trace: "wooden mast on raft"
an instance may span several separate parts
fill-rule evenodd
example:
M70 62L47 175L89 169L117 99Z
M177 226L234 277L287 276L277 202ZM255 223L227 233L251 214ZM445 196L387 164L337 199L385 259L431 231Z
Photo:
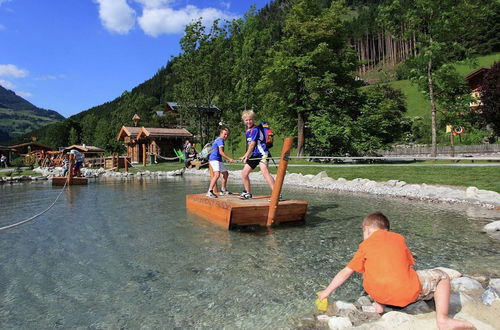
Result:
M224 227L230 229L239 226L243 226L256 225L265 227L280 223L293 222L304 222L308 204L306 201L294 200L285 200L279 201L279 197L284 180L290 152L293 142L293 138L287 138L284 143L281 158L273 191L271 196L255 196L251 199L245 200L240 199L238 195L224 195L217 198L212 198L205 195L205 193L186 195L186 206L189 211Z

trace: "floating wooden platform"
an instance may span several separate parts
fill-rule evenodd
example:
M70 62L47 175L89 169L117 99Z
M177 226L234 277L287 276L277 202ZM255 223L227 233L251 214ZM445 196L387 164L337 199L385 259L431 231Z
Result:
M88 179L85 177L74 177L71 179L71 183L68 185L87 185L88 183ZM68 178L68 177L64 176L66 177L53 177L52 180L52 185L63 186L64 186Z
M257 225L262 226L266 226L270 204L269 200L270 196L256 196L252 199L246 200L241 200L238 195L229 195L212 198L208 197L204 194L191 194L186 196L186 206L189 211L220 225L228 229L239 226ZM296 222L305 221L305 216L308 204L306 201L296 200L285 200L279 202L276 212L275 223Z

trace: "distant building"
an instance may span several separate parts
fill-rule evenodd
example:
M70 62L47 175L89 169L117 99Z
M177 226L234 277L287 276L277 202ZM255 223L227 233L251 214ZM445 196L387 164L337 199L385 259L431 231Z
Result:
M472 108L476 108L482 104L480 99L483 83L484 75L492 68L488 66L489 67L482 67L468 74L465 78L472 92L471 93L475 101L471 102L470 105Z
M123 142L127 148L127 157L131 157L131 162L143 162L148 156L163 157L168 158L176 156L174 149L181 149L183 144L184 140L193 136L191 133L184 128L169 128L147 127L137 127L140 119L136 114L134 118L137 116L138 120L134 120L134 126L122 126L116 139Z
M63 148L63 153L68 153L70 150L75 149L84 154L85 158L94 158L101 157L104 155L105 151L104 149L98 147L92 146L88 146L84 144L82 145L73 145Z
M25 155L35 151L42 151L44 152L51 151L55 150L55 148L32 141L33 142L29 142L10 146L8 147L17 151L16 152L22 156L26 156Z

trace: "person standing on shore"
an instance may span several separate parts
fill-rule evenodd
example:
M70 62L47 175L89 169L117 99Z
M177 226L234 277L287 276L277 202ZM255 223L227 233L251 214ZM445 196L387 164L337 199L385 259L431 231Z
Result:
M7 166L7 157L3 154L1 154L0 159L0 168L6 168Z
M437 269L415 271L412 267L415 263L413 256L407 246L403 236L389 231L390 227L389 220L379 211L366 216L363 221L362 227L364 239L354 256L344 269L338 272L327 287L317 295L320 300L325 299L347 280L355 271L363 274L363 287L374 301L373 306L377 313L384 313L384 305L388 305L404 307L419 300L429 300L434 298L436 309L436 324L439 329L476 329L470 322L450 318L448 313L450 298L450 279L444 271Z

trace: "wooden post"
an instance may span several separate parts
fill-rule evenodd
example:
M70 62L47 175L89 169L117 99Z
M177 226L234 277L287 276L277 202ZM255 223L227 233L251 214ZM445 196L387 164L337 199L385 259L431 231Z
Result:
M68 185L71 185L73 180L73 168L75 159L75 155L71 153L69 155L69 165L67 177L68 177Z
M120 166L119 161L120 163L120 157L119 153L116 154L117 160L117 164L116 168L117 167L116 171L119 172Z
M129 157L125 156L124 161L124 168L125 172L129 173L128 172L128 158Z
M454 135L453 128L450 133L450 139L451 147L450 151L451 153L451 157L454 157L455 156L454 147Z
M214 172L209 162L209 167L210 179L210 183L214 175ZM213 188L213 190L214 194L218 194L218 190L217 181Z
M145 142L142 146L143 152L143 166L146 167L146 146Z
M290 152L293 145L293 138L285 138L282 150L282 152L275 182L271 196L271 201L269 205L269 209L267 221L267 227L271 226L275 222L275 218L279 200L279 198L286 173L289 157Z

